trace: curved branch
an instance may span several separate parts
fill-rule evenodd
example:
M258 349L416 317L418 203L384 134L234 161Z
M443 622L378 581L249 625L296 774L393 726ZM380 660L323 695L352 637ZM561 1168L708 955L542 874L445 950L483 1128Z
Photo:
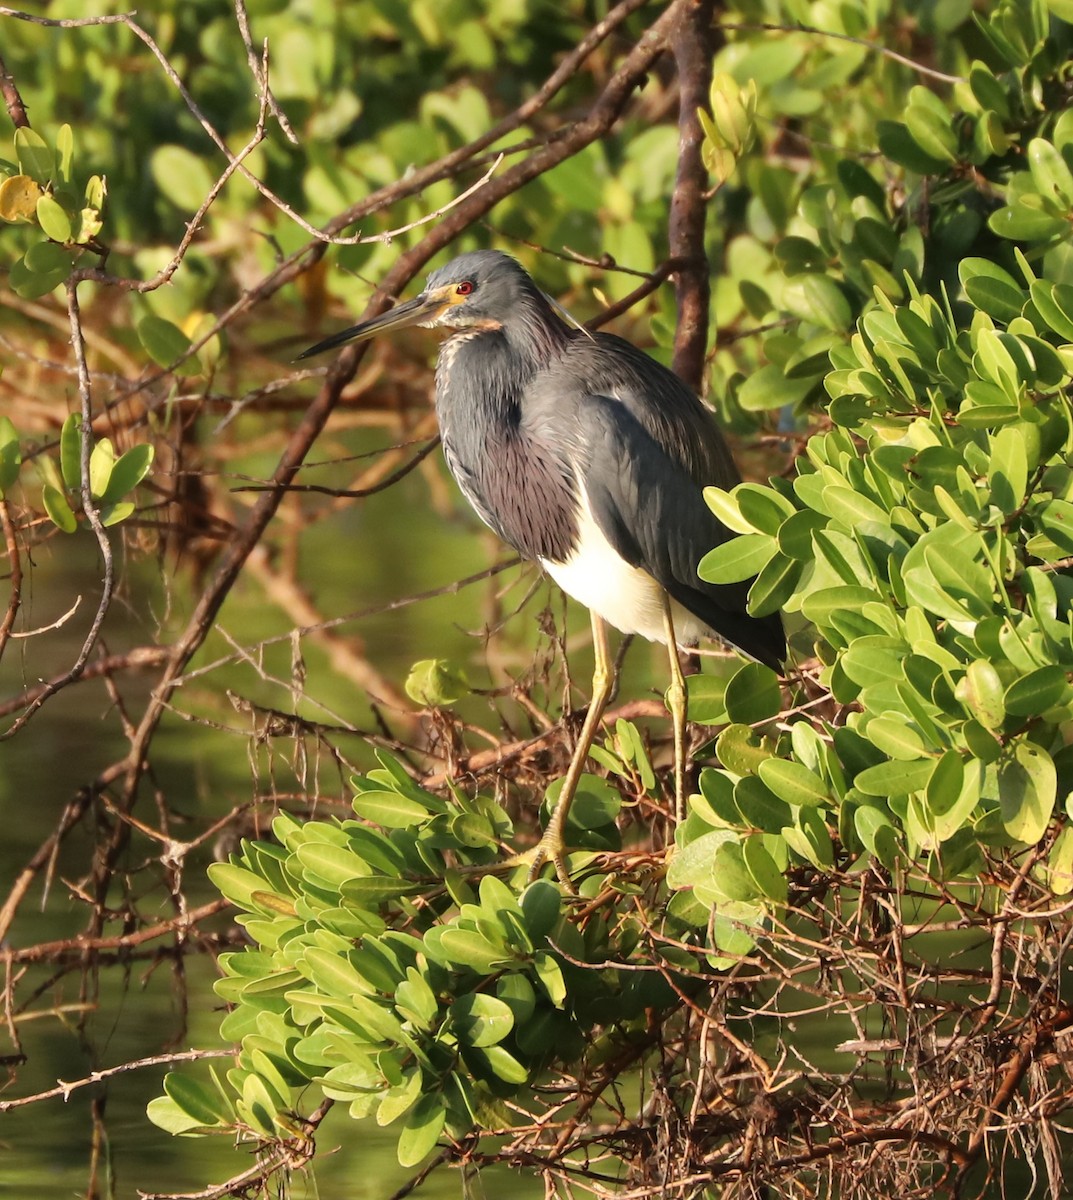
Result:
M708 104L714 46L714 0L696 0L684 7L671 39L679 78L679 156L669 224L670 255L679 262L674 279L678 312L672 368L688 386L700 395L703 386L710 306L710 268L705 251L704 239L707 205L705 195L707 176L702 159L703 132L696 111Z

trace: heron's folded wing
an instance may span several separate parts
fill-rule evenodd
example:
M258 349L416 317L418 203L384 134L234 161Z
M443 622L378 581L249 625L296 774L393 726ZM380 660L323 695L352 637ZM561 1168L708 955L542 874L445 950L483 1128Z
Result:
M583 482L593 516L607 540L626 561L649 572L676 600L727 641L757 660L779 669L786 651L780 616L752 617L746 610L749 582L721 585L707 583L697 576L697 565L706 552L734 536L709 510L700 487L683 467L671 459L622 402L605 396L590 395L577 405L576 416Z

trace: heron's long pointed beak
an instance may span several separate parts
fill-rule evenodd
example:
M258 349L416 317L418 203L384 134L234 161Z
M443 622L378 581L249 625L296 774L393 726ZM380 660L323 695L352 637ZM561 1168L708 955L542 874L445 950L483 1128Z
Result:
M441 291L423 293L412 300L399 304L385 313L332 335L302 352L294 361L299 361L352 341L368 339L384 331L431 323L448 307L449 302Z

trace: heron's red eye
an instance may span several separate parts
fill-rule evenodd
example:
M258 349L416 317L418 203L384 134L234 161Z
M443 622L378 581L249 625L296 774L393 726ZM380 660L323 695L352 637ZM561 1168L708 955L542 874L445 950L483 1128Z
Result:
M456 294L464 297L470 295L474 290L474 284L470 281L463 281L456 286Z

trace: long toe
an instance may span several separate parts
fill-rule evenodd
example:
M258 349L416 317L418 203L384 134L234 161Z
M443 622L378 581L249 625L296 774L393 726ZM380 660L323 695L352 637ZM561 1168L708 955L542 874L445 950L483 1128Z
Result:
M531 858L527 881L531 883L538 878L544 865L551 861L558 879L568 895L576 895L576 890L570 877L566 859L566 849L561 837L550 831L545 831L541 840L530 854Z

